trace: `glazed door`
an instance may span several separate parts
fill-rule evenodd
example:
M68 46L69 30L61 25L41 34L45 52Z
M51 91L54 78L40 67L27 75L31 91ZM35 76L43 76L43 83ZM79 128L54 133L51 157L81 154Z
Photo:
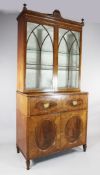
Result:
M87 118L86 120L87 114L85 110L83 111L78 111L70 112L62 113L61 116L61 147L64 148L68 148L84 144L86 143L86 132Z
M41 90L51 90L53 87L53 54L54 36L54 30L52 26L44 25L36 23L28 22L27 23L27 37L26 62L26 77L25 81L26 89L33 90Z
M29 135L28 133L29 139L28 137L29 141L29 157L32 158L40 157L44 155L44 156L49 154L53 152L55 152L59 149L60 145L60 115L58 114L47 114L49 115L44 115L31 117L28 119L29 123L28 121Z
M60 89L64 89L79 88L79 83L80 65L80 32L68 30L66 29L59 28L58 51L58 88Z

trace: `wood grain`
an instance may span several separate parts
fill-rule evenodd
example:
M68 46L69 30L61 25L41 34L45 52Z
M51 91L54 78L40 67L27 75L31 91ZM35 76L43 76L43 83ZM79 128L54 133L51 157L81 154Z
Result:
M50 154L54 152L57 152L60 148L60 114L48 114L41 117L42 116L37 116L28 118L29 130L29 135L28 133L29 141L29 155L30 159L33 158L44 156ZM43 129L43 125L45 126ZM47 126L44 125L47 124Z
M26 160L26 165L28 170L30 167L30 160L40 157L47 156L54 153L59 152L63 150L68 148L72 148L76 146L83 145L83 150L86 151L87 137L87 125L88 103L88 93L80 91L80 80L81 70L82 38L82 26L84 25L84 21L80 22L77 22L66 19L63 18L60 13L59 10L55 10L52 14L45 14L28 10L27 11L26 4L24 4L24 8L17 18L18 22L18 47L17 82L16 107L16 140L17 152L22 152ZM38 24L52 26L54 30L53 57L53 89L48 89L43 90L39 89L27 89L25 83L26 85L26 50L27 26L27 22L37 23ZM58 48L59 32L59 28L63 28L63 29L76 31L80 33L80 49L79 54L80 52L79 67L79 80L78 82L79 88L64 88L60 89L57 87L58 69Z
M82 145L86 143L86 130L87 124L86 126L87 120L87 114L86 110L81 110L83 111L66 112L61 114L61 146L62 148L66 148L75 147L77 145Z

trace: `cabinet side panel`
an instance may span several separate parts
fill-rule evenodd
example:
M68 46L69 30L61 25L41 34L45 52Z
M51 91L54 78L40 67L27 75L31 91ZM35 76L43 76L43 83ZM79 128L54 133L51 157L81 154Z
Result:
M24 86L25 82L24 84L25 78L25 55L26 55L25 51L26 43L26 39L25 35L26 31L25 32L26 28L25 24L26 24L23 18L20 18L18 22L18 51L17 56L18 54L17 58L18 56L17 61L17 90L23 92L24 90Z
M26 115L28 114L28 98L22 94L18 93L16 95L16 108L21 114Z
M25 157L27 158L28 154L27 156L27 110L28 112L27 107L28 98L22 94L17 93L16 100L16 144L19 148Z
M23 115L17 110L16 126L16 144L19 148L25 157L27 157L27 143L26 145L27 141L27 117Z

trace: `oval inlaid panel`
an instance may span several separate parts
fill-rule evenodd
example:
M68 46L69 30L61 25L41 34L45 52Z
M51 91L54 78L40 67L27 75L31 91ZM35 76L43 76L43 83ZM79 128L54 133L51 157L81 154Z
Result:
M81 118L77 116L73 116L73 117L69 119L65 127L65 135L66 139L70 142L74 142L78 140L81 134L82 130L82 122Z
M41 149L44 150L50 147L54 143L56 134L56 129L55 125L52 121L48 120L44 120L40 122L36 128L35 133L35 138L37 146Z

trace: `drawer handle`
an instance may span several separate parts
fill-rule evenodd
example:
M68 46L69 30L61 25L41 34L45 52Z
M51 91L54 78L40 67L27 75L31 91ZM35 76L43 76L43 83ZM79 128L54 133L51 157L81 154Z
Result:
M45 109L49 107L51 105L48 103L44 103L43 105Z
M77 100L73 100L72 102L73 106L77 106L78 103Z

